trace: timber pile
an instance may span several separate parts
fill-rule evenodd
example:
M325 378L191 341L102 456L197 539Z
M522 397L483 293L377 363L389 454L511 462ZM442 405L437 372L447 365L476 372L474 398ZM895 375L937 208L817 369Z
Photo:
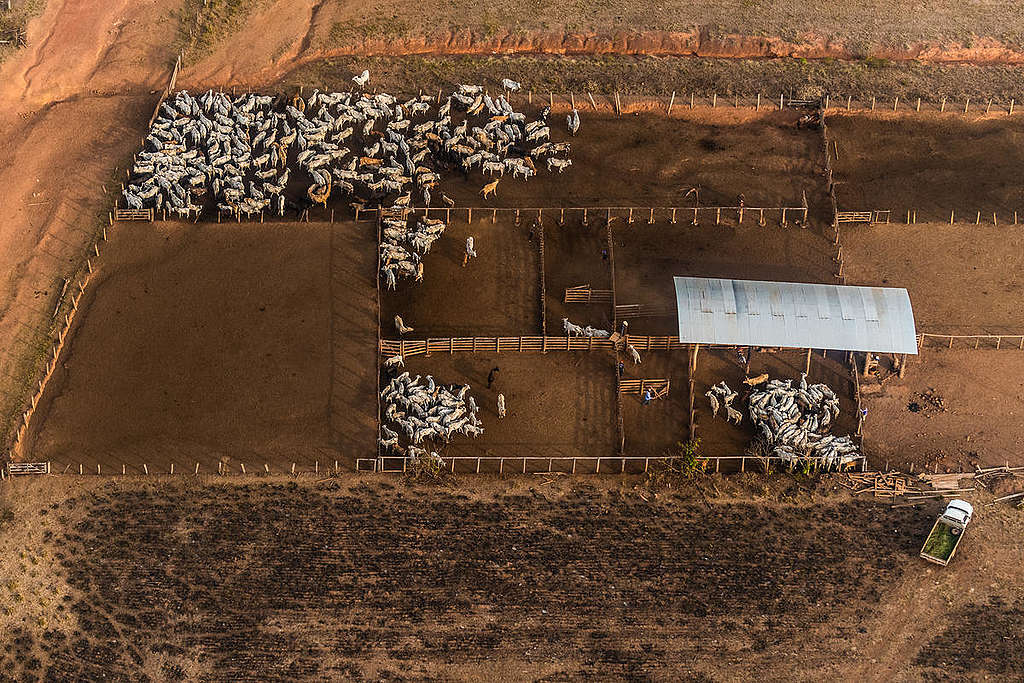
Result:
M973 475L975 483L994 491L994 485L998 482L1003 482L1007 480L1015 480L1024 478L1024 467L1010 467L1008 464L1004 466L985 468L977 468ZM1013 503L1019 506L1024 505L1024 490L996 498L989 505L1001 502L1017 501Z
M889 497L894 505L898 496L901 501L900 505L914 505L927 501L953 497L965 492L973 491L973 488L960 488L958 483L952 486L947 484L932 485L931 489L921 487L911 475L894 472L887 473L879 472L856 473L850 472L841 475L837 480L838 484L852 491L854 495L870 493L875 497Z

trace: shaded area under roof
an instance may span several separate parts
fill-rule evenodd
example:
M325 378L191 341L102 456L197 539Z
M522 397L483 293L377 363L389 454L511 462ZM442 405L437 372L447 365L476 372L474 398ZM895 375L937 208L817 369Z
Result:
M916 328L908 293L906 289L688 277L674 277L675 282L680 343L724 345L804 348L910 354L917 354Z

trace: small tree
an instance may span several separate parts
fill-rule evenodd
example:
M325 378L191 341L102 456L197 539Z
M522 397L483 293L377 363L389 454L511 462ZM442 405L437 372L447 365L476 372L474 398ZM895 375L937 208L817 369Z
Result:
M703 459L702 442L700 438L696 438L686 442L677 442L678 454L678 466L674 469L686 478L691 478L705 474L707 466L707 461Z

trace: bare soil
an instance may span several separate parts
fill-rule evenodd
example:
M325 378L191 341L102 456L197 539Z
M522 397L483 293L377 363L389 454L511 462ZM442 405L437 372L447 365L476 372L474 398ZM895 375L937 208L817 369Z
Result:
M862 384L869 413L865 423L865 443L873 466L907 470L913 462L917 471L946 471L971 470L975 467L1019 463L1024 442L1024 353L1017 350L954 351L925 349L919 357L912 358L903 381L889 380L879 386L877 379ZM942 407L937 409L922 395L942 397ZM921 408L916 412L909 406L916 402Z
M829 134L838 143L839 157L833 161L840 210L893 210L892 220L905 223L907 211L916 212L916 222L948 222L953 210L956 220L975 222L979 211L983 222L991 223L993 211L997 213L1002 224L1012 222L1013 215L1024 203L1024 186L1017 171L1022 162L1021 143L1024 138L1024 122L1015 117L994 116L978 121L967 121L960 114L922 114L829 116ZM974 103L984 109L985 103Z
M617 452L614 363L612 355L594 352L527 354L513 353L499 355L471 354L417 356L406 358L406 369L413 376L431 374L442 385L471 385L469 393L479 406L485 432L478 438L454 437L450 445L436 444L430 447L444 457L566 458L614 456ZM507 415L503 420L497 417L497 393L505 394ZM558 471L569 471L573 467L570 461L555 461L551 467ZM499 368L492 386L487 388L487 378L491 368ZM456 463L462 471L475 470L475 462ZM498 472L499 464L484 463L481 471ZM527 470L545 469L546 464L530 461ZM511 472L523 463L508 463ZM586 465L592 471L595 463Z
M409 279L400 280L395 291L385 289L382 293L382 333L385 338L398 338L393 316L400 314L405 323L415 329L409 338L481 336L538 335L541 329L540 308L539 231L535 231L533 242L529 238L529 222L524 219L518 227L505 217L499 223L492 223L491 217L477 213L472 225L465 223L465 213L459 219L452 221L424 259L424 280L418 283ZM477 256L463 266L466 238L473 235Z
M647 335L678 335L673 276L691 276L835 284L837 267L832 258L835 248L819 229L798 227L789 217L787 226L780 226L778 211L765 215L766 226L758 226L759 214L753 211L745 211L744 224L737 224L737 212L730 212L721 225L715 226L713 217L704 216L697 227L692 225L692 215L679 212L676 224L656 223L652 225L641 219L630 225L617 221L613 226L617 304L645 304L670 312L666 315L630 319L630 333Z
M688 354L684 351L653 351L641 354L641 363L635 366L627 356L623 358L625 379L670 379L671 387L668 399L653 401L644 407L638 394L622 396L626 450L628 455L654 457L678 453L677 444L688 441ZM746 454L755 432L745 408L749 390L742 382L746 375L736 352L729 349L704 349L699 354L695 379L696 437L701 440L700 454L710 456L738 456ZM840 417L831 431L837 435L854 434L857 423L852 381L843 364L815 353L812 358L808 382L823 382L832 388L840 399ZM750 377L767 373L774 379L798 379L805 368L806 358L804 353L793 351L755 351L750 354ZM711 386L723 381L740 394L735 405L744 413L744 421L738 426L726 422L724 411L714 417L705 394ZM733 472L740 468L740 462L722 462L720 472ZM757 463L748 461L747 468L762 467Z
M611 2L570 5L536 3L527 8L511 2L425 3L412 7L393 0L377 4L373 10L311 0L281 0L263 3L250 1L214 3L199 36L200 50L207 57L191 70L194 78L228 83L248 73L272 79L297 66L335 55L500 53L696 55L714 57L779 57L976 62L1021 63L1021 17L1014 7L990 0L965 8L948 0L933 7L926 20L913 7L862 1L841 7L794 6L782 0L753 5L741 1L684 3L677 0L657 6ZM884 27L876 19L885 15Z
M800 206L805 191L812 206L812 220L832 220L817 170L822 161L820 133L795 127L800 113L725 109L717 111L678 109L673 118L649 112L623 117L583 110L580 133L573 139L566 130L564 115L551 114L551 137L554 142L570 141L573 165L561 175L540 169L537 176L525 182L507 177L499 182L496 198L483 201L478 194L483 184L493 179L474 169L466 178L457 173L446 178L440 187L461 206L536 207L628 206L692 206L692 197L684 198L690 188L701 187L700 204L734 206L742 192L748 206ZM536 111L543 103L536 97L532 107L520 97L512 100L525 111Z
M136 471L145 462L163 471L172 462L191 471L197 461L207 472L221 461L234 470L247 462L250 468L268 463L280 472L293 462L334 462L339 456L334 444L346 455L373 447L375 416L373 371L376 324L372 223L189 224L160 222L152 224L119 224L108 248L106 266L88 292L69 352L33 422L34 438L29 447L36 457L64 464L100 465L112 474L127 462Z
M618 93L668 97L676 91L678 104L688 101L689 93L695 93L698 106L711 106L710 98L717 93L720 107L731 105L738 96L741 106L755 106L758 93L764 102L777 101L780 93L809 100L830 93L833 106L851 97L857 109L869 108L872 95L878 98L879 108L891 107L894 96L900 96L900 111L907 112L922 97L922 111L939 110L942 96L962 106L966 96L976 104L995 98L994 110L1008 108L1010 98L1020 98L1021 66L954 63L891 62L886 60L704 59L695 57L627 55L558 55L528 54L506 55L488 53L472 55L336 56L301 65L275 81L289 92L305 89L348 89L353 75L369 68L376 86L391 92L435 91L454 82L479 83L498 91L502 77L512 78L536 93L592 93L597 97ZM215 74L203 79L187 81L191 88L229 84ZM984 110L972 105L968 115L972 118ZM241 81L262 86L263 80Z
M909 292L919 332L955 334L1024 333L1024 312L1017 303L1023 291L1019 273L1024 263L1024 233L1019 226L958 224L938 223L908 225L897 222L867 226L843 227L841 238L844 252L845 274L849 284L907 288Z

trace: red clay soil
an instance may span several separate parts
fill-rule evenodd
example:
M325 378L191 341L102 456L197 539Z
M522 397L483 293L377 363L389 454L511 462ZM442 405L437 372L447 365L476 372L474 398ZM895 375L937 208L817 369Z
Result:
M233 82L249 77L265 83L298 66L328 57L341 55L532 54L610 54L724 57L779 57L997 63L1021 63L1024 59L1020 44L1020 13L1012 6L993 1L964 6L949 0L931 5L927 18L910 6L868 0L839 6L797 5L781 0L751 4L739 1L708 0L659 4L591 2L585 8L547 3L528 7L506 0L472 3L420 3L414 6L394 0L376 3L372 8L311 0L281 0L233 3L237 16L215 21L200 37L203 44L219 41L204 59L190 70L189 79L201 87Z
M373 377L376 322L372 225L291 223L199 225L157 222L153 224L119 224L104 259L106 264L88 293L61 370L56 374L35 417L29 448L34 458L119 472L124 462L139 470L143 463L192 469L197 461L209 472L221 461L236 470L243 462L253 469L267 463L280 472L293 463L349 461L374 443L376 408Z
M941 223L907 225L898 223L843 227L841 238L845 262L845 274L849 284L908 288L919 332L958 334L1024 334L1024 309L1019 304L1024 288L1020 273L1024 265L1024 226L955 224Z
M1024 159L1024 123L1019 117L993 116L979 120L969 120L957 113L829 115L829 134L838 144L838 159L833 157L839 210L892 210L892 221L907 223L907 210L916 212L916 222L948 222L952 210L957 221L975 223L979 210L981 222L991 223L995 211L1000 224L1012 223L1014 211L1024 211L1024 183L1019 172Z
M86 244L97 230L112 200L101 188L112 189L112 170L136 150L155 100L152 90L165 78L177 22L167 20L172 2L133 3L121 0L99 3L48 0L41 16L28 23L28 46L9 57L0 67L0 183L5 198L0 204L0 269L6 276L0 291L0 344L5 350L0 366L4 418L21 413L39 374L30 370L45 349L48 329L63 276L69 276L83 261Z
M913 462L916 471L944 471L973 470L974 466L1020 465L1024 439L1024 352L1013 350L954 351L925 349L920 356L911 359L905 378L899 381L892 379L879 386L877 380L862 383L868 414L865 424L865 442L873 467L889 466L906 472Z

